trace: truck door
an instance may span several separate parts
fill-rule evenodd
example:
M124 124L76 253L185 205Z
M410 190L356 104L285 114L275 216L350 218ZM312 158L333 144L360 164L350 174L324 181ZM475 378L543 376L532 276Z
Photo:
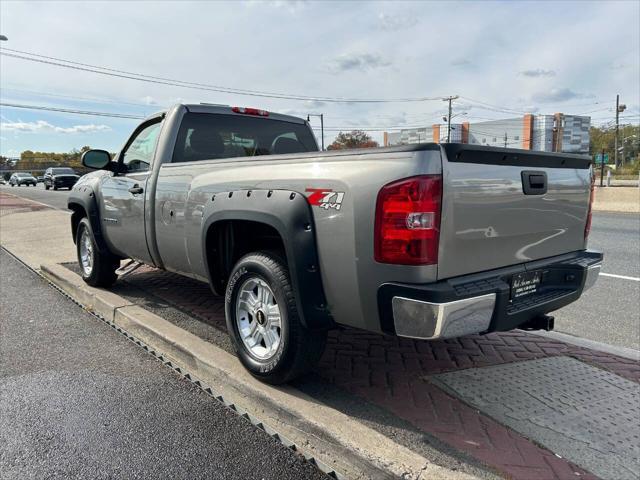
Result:
M147 243L145 228L146 203L152 201L147 195L147 184L153 162L161 126L162 118L156 118L142 124L135 131L118 157L119 170L111 176L106 178L102 186L101 218L103 231L110 248L124 257L132 258L146 263L153 264Z

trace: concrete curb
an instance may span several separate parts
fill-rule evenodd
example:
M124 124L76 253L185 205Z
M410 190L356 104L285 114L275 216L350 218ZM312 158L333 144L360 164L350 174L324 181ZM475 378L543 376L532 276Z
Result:
M258 382L244 369L234 356L140 307L110 292L90 287L76 274L58 264L45 264L40 267L43 275L86 308L118 326L159 352L186 373L210 386L228 402L233 403L251 415L258 418L292 441L303 454L312 456L346 477L356 479L377 479L386 478L468 480L476 477L430 463L427 459L348 416L315 400L290 386L273 387Z

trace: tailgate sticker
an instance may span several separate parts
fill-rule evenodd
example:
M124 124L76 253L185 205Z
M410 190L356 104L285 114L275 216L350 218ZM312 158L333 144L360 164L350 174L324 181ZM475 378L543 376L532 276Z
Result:
M331 189L319 188L308 188L305 190L308 194L308 200L311 206L317 206L326 210L333 209L340 210L346 192L335 192Z

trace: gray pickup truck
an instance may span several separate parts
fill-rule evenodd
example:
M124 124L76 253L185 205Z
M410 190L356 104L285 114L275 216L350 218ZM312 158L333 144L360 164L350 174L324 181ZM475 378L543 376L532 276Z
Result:
M603 254L586 249L590 225L593 182L589 157L457 144L423 144L374 149L320 152L309 124L301 119L256 109L199 104L178 106L150 117L139 125L114 159L103 149L84 153L83 165L100 170L81 177L70 194L71 227L84 280L91 285L107 287L116 281L121 260L154 266L209 283L215 295L225 295L227 328L242 362L253 375L269 383L283 383L309 370L322 355L328 329L350 327L427 340L514 329L552 329L554 319L546 314L576 300L598 277Z

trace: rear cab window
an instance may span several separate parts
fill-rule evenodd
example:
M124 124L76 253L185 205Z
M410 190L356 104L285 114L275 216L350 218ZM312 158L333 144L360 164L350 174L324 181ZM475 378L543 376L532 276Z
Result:
M316 142L307 125L286 121L248 116L210 113L201 113L187 112L184 117L180 127L172 158L173 163L239 157L250 157L266 155L309 152L317 150Z

